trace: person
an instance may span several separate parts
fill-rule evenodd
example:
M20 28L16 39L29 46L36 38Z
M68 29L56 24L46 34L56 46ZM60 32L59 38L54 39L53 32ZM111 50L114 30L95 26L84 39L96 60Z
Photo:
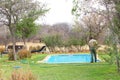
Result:
M88 43L91 55L91 63L96 62L97 62L97 60L96 49L98 44L97 40L96 40L92 37L90 37L89 43Z

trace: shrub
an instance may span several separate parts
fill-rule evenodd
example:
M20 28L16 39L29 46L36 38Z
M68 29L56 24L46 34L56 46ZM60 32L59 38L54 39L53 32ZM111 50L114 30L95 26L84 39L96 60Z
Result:
M19 51L18 54L19 59L30 58L31 56L31 55L30 51L26 50L27 49L23 49Z
M8 60L14 60L14 56L13 51L11 48L8 52ZM17 59L18 61L18 56L16 54Z
M12 52L8 53L8 60L14 60L14 56Z
M2 47L1 47L0 49L0 53L1 53L6 49Z
M82 46L86 44L85 40L83 39L82 39L72 38L72 37L68 40L67 45L67 46L71 46L72 45L77 46L78 45Z
M47 36L43 38L43 39L47 46L52 47L57 46L61 46L63 43L62 39L60 35L50 35L52 36Z
M41 46L37 46L36 48L37 50L41 48Z
M31 45L29 49L30 51L33 50L37 50L37 48L32 46Z
M32 72L30 70L26 71L25 71L21 69L17 69L19 70L15 70L12 72L11 79L9 80L37 80L36 76L34 76Z

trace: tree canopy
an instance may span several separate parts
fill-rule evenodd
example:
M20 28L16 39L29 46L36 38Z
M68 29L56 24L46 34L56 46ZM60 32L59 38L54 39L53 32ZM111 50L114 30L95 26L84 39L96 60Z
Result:
M15 54L16 56L15 52L16 54L15 47L15 42L16 42L15 38L16 34L15 36L16 30L17 28L16 27L18 24L19 22L19 26L24 24L25 25L27 24L20 22L23 20L24 22L24 20L26 21L25 17L26 18L28 19L29 17L32 21L33 19L32 23L34 21L39 18L39 17L44 15L48 10L48 8L47 10L45 4L40 3L39 1L33 0L0 0L0 21L3 25L7 25L12 36L13 49L14 57L15 61L16 59L16 58ZM20 31L18 32L21 32L20 27L17 31L17 33L19 29ZM29 24L29 26L31 25L35 25L33 24ZM25 35L23 36L29 36L27 35L23 34ZM25 27L27 26L22 26Z

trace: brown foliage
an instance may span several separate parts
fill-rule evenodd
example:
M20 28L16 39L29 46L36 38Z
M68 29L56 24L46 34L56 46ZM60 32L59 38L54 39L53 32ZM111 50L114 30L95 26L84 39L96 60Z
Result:
M11 75L11 79L9 80L37 80L37 79L30 70L26 71L19 69L14 71L13 71Z
M19 59L30 58L31 56L31 55L30 51L26 50L27 49L23 49L18 52Z
M6 49L1 47L0 49L0 53L1 53Z
M9 60L14 60L14 57L13 52L9 52L11 53L8 53Z

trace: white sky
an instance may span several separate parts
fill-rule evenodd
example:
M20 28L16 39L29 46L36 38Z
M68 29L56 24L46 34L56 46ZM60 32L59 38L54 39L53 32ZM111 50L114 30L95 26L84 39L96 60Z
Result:
M46 17L42 18L42 21L43 23L52 25L52 24L65 22L70 23L74 22L73 21L71 12L72 6L72 0L45 0L45 2L46 2L48 7L51 8L50 10L46 15ZM37 21L38 24L41 20L39 21Z

